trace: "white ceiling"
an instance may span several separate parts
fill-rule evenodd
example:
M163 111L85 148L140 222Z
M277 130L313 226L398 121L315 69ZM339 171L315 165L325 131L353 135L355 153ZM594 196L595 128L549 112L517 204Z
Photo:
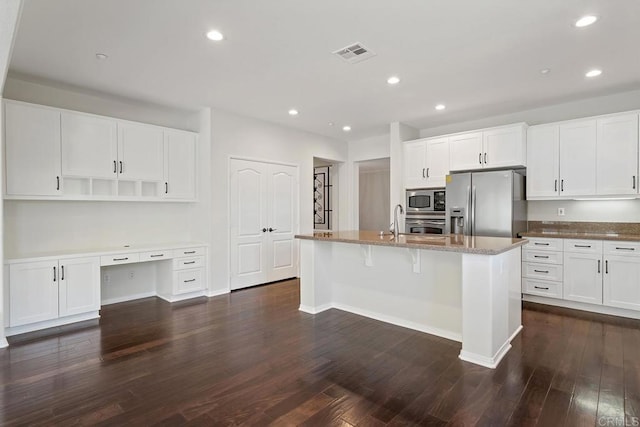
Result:
M560 102L640 88L640 0L326 0L25 0L11 64L11 73L159 104L192 110L209 106L348 141L386 132L390 122L401 121L420 129L522 110ZM330 53L358 41L378 54L374 58L352 65ZM601 18L594 26L579 29L572 27L575 19L589 12ZM214 27L226 35L224 42L212 43L204 34ZM585 71L600 66L605 72L596 79L584 78ZM394 88L385 82L390 75L398 75L403 80ZM301 112L296 118L286 113L293 106ZM96 61L95 53L110 55L106 61ZM443 112L433 110L436 103L448 105ZM342 124L352 125L352 132L344 134ZM544 67L552 70L546 76L539 73Z

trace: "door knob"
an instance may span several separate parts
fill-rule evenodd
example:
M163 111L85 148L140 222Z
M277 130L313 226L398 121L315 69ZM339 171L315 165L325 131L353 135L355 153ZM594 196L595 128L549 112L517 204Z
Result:
M267 230L266 228L262 228L262 231L263 233L268 231Z
M270 227L268 230L270 232L276 231L277 230Z

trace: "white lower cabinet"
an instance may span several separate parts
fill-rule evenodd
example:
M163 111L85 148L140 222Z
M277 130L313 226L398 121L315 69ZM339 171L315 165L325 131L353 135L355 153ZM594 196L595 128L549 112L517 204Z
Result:
M174 250L173 254L174 258L170 263L166 263L163 268L158 271L158 296L170 302L192 297L204 292L207 283L206 276L206 247L195 247Z
M61 318L67 316L87 313L99 310L100 304L100 259L96 257L81 258L31 262L13 264L9 265L9 327L14 327Z
M530 238L530 243L523 248L522 289L523 294L541 296L603 306L640 311L640 242L607 241L574 239L548 239Z

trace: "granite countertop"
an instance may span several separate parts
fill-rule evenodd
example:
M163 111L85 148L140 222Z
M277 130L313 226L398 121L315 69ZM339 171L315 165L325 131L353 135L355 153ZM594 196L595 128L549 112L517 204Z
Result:
M633 241L640 241L640 223L627 223L593 222L547 221L529 221L528 226L529 231L520 233L521 237L581 239L598 240Z
M495 255L526 244L527 240L498 237L469 236L459 235L434 235L412 234L401 234L397 240L393 239L393 235L386 233L382 235L375 231L364 231L351 230L347 231L325 232L316 232L312 234L294 236L299 239L337 242L355 244L400 247L415 249L421 249L489 255Z
M627 241L640 241L640 235L636 234L604 233L562 230L556 231L557 230L545 230L541 231L520 232L520 237L543 238L552 238L575 239L598 240Z

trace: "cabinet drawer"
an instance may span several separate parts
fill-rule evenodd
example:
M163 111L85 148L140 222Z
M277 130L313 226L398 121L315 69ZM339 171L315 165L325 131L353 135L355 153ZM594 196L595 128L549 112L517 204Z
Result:
M562 298L562 282L553 282L549 281L539 280L524 278L522 281L522 292L528 294L537 295L556 298Z
M173 251L173 255L175 258L182 257L186 257L201 256L205 254L205 248L203 247L191 247L193 248L189 248L177 249Z
M194 269L191 269L174 272L174 293L178 294L196 291L204 289L203 273L205 269L201 268Z
M549 238L551 239L543 238L527 238L530 243L524 246L524 249L529 250L559 251L563 251L563 239L557 239Z
M522 267L523 277L534 279L539 279L555 281L561 282L563 277L563 265L557 265L525 262Z
M611 255L623 255L636 256L640 257L640 243L636 242L610 241L605 241L603 250L604 254Z
M156 251L143 252L139 254L139 262L150 261L154 261L166 259L171 259L173 255L173 251L169 250L160 250Z
M107 266L112 265L125 264L139 262L139 253L124 253L122 254L118 254L105 256L101 256L100 263L101 266Z
M601 254L603 246L601 240L592 240L570 239L564 239L564 252L584 253L588 253Z
M562 264L563 260L563 253L559 252L539 250L532 250L525 249L523 252L523 261L538 263L551 264Z
M178 258L173 259L173 269L178 270L196 268L202 267L204 264L204 259L203 255L198 257Z

